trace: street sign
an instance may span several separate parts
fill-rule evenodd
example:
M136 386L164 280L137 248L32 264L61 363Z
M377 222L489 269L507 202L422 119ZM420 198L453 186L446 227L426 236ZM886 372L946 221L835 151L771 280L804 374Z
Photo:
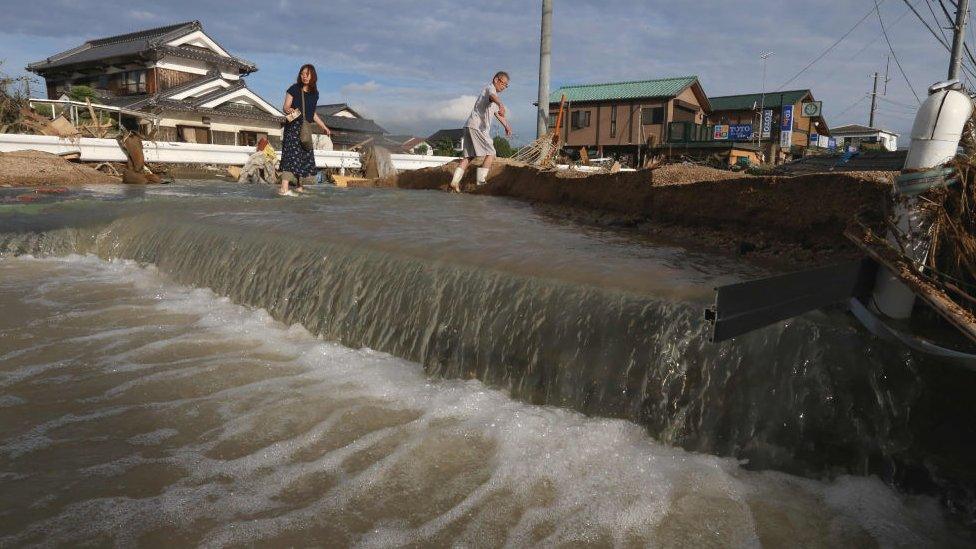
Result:
M818 147L819 143L819 138L818 134L812 133L809 135L808 146L811 147Z
M713 140L727 140L729 137L729 125L715 125L713 132Z
M763 111L762 130L761 138L770 138L771 134L773 115L773 109L767 109Z
M748 141L752 139L753 135L753 128L751 124L739 124L735 125L729 125L728 138L733 141Z
M811 102L803 103L801 108L802 116L807 117L817 117L821 116L822 108L822 101L813 101Z

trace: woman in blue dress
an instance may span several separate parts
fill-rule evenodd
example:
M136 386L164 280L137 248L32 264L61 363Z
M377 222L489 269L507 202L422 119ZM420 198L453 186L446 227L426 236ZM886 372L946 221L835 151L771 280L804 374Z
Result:
M313 65L305 64L300 69L296 82L286 91L283 112L289 114L296 110L300 110L302 115L285 124L282 145L282 156L280 168L282 174L279 194L289 196L296 194L288 188L290 179L295 179L297 192L304 192L301 182L301 178L315 175L316 170L313 150L306 150L300 143L300 133L302 120L317 124L325 135L331 135L331 132L322 121L315 110L319 95L317 89L317 75Z

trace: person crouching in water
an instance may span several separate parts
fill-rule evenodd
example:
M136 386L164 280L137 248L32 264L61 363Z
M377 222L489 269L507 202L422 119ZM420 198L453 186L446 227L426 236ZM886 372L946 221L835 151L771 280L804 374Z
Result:
M504 128L506 137L511 137L512 131L506 117L506 108L499 98L499 94L509 86L509 75L503 70L494 75L492 82L483 88L476 101L463 130L463 157L458 168L456 168L450 185L453 192L460 192L460 182L471 160L477 157L485 157L482 167L477 168L477 182L479 186L485 184L490 169L494 160L496 153L490 133L493 115L497 118Z
M301 178L315 175L316 171L314 152L304 148L300 142L300 132L303 119L310 123L314 122L319 126L325 135L331 135L331 132L322 121L315 110L319 95L317 89L317 74L313 65L305 64L300 69L296 82L286 92L283 111L286 115L298 110L301 114L293 120L285 124L283 135L280 170L281 170L281 186L278 194L295 197L295 193L288 189L290 179L296 179L296 191L304 192L301 182Z

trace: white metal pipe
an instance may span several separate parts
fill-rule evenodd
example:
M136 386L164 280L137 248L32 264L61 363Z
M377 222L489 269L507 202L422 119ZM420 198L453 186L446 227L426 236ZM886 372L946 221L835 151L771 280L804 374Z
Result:
M905 180L906 175L939 167L955 157L965 124L973 112L973 101L959 89L958 81L949 81L932 86L928 97L917 112L911 134L912 140L900 180ZM927 258L929 247L928 221L925 217L916 196L921 190L904 191L897 183L894 189L894 223L906 247L910 259L920 267ZM916 297L913 292L885 268L878 271L874 293L874 303L879 312L896 319L905 319L910 317ZM898 247L898 238L889 233L889 242Z

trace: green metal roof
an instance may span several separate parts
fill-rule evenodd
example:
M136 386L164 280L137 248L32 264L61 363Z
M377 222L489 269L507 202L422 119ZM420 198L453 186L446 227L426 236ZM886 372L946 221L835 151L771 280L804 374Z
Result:
M760 93L724 96L709 97L709 101L713 112L717 111L740 110L752 110L754 105L762 104L766 106L781 106L795 103L810 93L809 89L778 92L769 92L765 93L765 99Z
M661 97L673 97L698 80L697 76L686 76L680 77L637 81L563 86L550 94L550 103L559 103L561 96L565 94L566 100L571 102L586 101L596 101Z

